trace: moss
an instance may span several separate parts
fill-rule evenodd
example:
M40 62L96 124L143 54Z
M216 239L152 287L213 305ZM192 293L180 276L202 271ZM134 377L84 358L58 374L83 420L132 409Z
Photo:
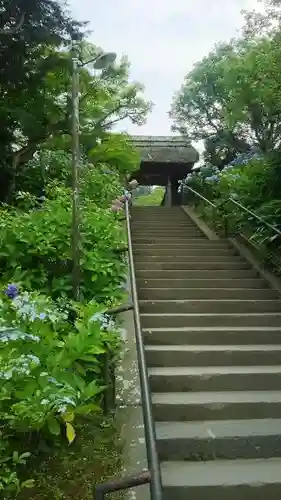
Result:
M39 466L29 471L29 475L35 479L37 486L33 489L23 491L18 498L21 500L74 500L94 500L93 489L94 484L104 481L114 476L121 475L120 471L122 466L121 457L121 446L120 437L113 420L108 420L103 422L93 421L84 422L76 427L77 437L74 443L69 446L66 445L54 451L53 457L43 460ZM113 498L122 498L122 491L118 495L116 493Z

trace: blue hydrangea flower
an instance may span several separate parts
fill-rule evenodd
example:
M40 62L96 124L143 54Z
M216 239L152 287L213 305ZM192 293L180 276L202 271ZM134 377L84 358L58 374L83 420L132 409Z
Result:
M4 292L10 299L13 299L17 297L19 293L17 286L14 284L9 284Z
M223 170L230 168L234 166L244 165L248 164L251 160L256 160L261 159L261 156L258 151L254 150L243 153L238 153L235 157Z
M207 177L206 176L205 181L213 183L219 182L219 178L218 175L213 175L209 177Z

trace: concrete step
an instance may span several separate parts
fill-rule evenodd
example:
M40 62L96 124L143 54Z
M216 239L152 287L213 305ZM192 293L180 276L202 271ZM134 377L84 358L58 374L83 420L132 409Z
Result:
M209 242L211 241L200 237L198 238L182 238L178 241L165 237L162 242L159 238L156 242L154 242L155 238L147 238L145 239L151 243L141 243L135 239L133 243L133 250L144 250L148 248L151 250L153 245L153 250L157 249L157 246L160 249L164 248L164 249L168 248L173 249L176 251L183 249L184 251L188 246L192 249L200 249L206 252L214 250L222 250L229 251L233 249L223 241L219 241Z
M132 220L139 220L143 218L149 218L149 220L153 220L157 221L161 219L173 219L177 221L181 219L188 221L192 220L182 211L176 211L170 212L169 209L162 209L162 211L152 211L150 206L150 210L144 211L139 211L137 212L133 210L132 211L131 210Z
M146 255L135 255L135 263L142 262L146 264L157 264L158 261L163 263L167 265L171 263L173 264L178 262L182 263L191 262L197 262L203 259L197 257L196 248L192 255L189 255L186 257L181 256L180 259L175 261L175 256L167 255L162 258L158 256L146 254ZM219 256L215 255L211 255L206 258L207 262L245 262L242 258L237 255L233 255L230 250L230 252Z
M218 314L209 314L205 313L191 314L153 314L141 313L141 320L142 328L163 328L200 327L238 327L256 327L260 326L267 327L281 327L281 313L246 313L226 314L222 313Z
M158 261L148 262L138 260L135 264L135 269L150 270L154 271L159 270L165 270L169 271L178 270L191 270L196 269L219 270L223 269L227 270L234 269L240 270L245 269L249 269L249 265L246 261L240 260L232 260L222 261L218 260L209 262L199 261L192 261L186 260L183 262L179 261L175 262L171 261L167 263Z
M187 216L186 214L180 206L174 206L170 207L162 206L133 206L131 209L132 214L137 215L137 214L146 213L151 214L155 213L158 217L160 213L166 213L170 215L176 215L178 218L178 215L184 215L186 218Z
M165 236L160 237L156 235L149 237L137 237L133 238L133 248L143 248L139 245L150 245L151 248L155 246L162 248L162 246L172 248L179 248L182 246L184 247L193 243L194 240L199 240L204 242L204 239L199 236L201 235L187 236L184 237L180 236L173 238L168 238Z
M138 291L139 300L169 300L194 299L198 300L207 299L210 297L217 300L223 299L227 300L231 299L250 300L248 299L257 300L261 300L278 299L280 296L277 291L271 289L267 289L227 288L153 288L140 288Z
M168 241L172 243L178 241L182 241L184 242L189 239L200 239L202 238L205 242L206 238L201 232L197 230L193 230L177 231L169 229L162 230L140 231L135 231L132 235L132 239L133 243L134 243L141 239L147 239Z
M178 392L152 393L153 414L156 421L181 421L245 419L281 418L281 391L249 391L243 391L214 392L216 391L202 392Z
M172 231L168 229L163 231L154 231L148 232L146 231L133 233L132 238L133 245L140 243L145 240L145 241L152 240L154 244L158 244L162 242L165 243L184 243L187 241L197 239L201 239L204 241L208 241L204 235L198 231L176 231L172 232Z
M189 288L204 288L208 289L217 288L215 289L222 288L242 288L255 289L266 288L266 282L259 278L243 279L206 279L202 278L182 279L164 278L162 273L162 278L155 279L138 277L137 279L138 287L147 289L154 288L172 288L176 289Z
M132 225L131 226L132 233L135 234L139 231L150 233L154 231L163 233L167 234L166 231L168 230L172 232L179 232L183 233L186 231L190 231L199 232L200 234L204 234L197 226L190 224L178 224L173 222L165 224L165 223L152 224L148 222L144 222L144 223Z
M225 363L223 358L220 365L216 366L209 366L215 364L210 362L208 366L201 366L201 362L194 366L175 366L170 363L167 367L159 366L154 366L153 360L148 370L150 386L152 392L183 392L218 391L236 391L240 389L250 391L279 390L281 387L281 364L277 365L231 366L221 366ZM279 345L279 362L281 362L280 351ZM248 347L255 349L255 346Z
M137 216L132 214L131 221L134 223L138 222L139 223L144 223L147 221L150 223L161 224L170 223L174 223L175 225L186 222L189 223L189 219L185 216L184 215L180 216L171 215L163 213L161 216L156 216L153 214L141 214Z
M154 233L162 233L166 236L170 234L179 233L183 235L190 233L188 232L193 232L198 233L206 238L206 237L199 228L193 225L185 224L177 224L172 222L169 224L150 224L148 221L140 224L131 225L131 232L133 237L138 235L140 233L143 235ZM216 240L219 241L221 240Z
M148 345L220 345L233 345L237 343L241 345L270 344L281 345L281 326L273 327L262 327L258 326L245 328L245 326L235 327L231 326L225 327L220 326L214 327L206 326L208 327L195 327L169 328L165 327L159 328L143 328L144 342Z
M227 270L214 270L197 269L193 270L165 270L165 277L168 279L221 279L239 279L257 277L257 272L251 269L245 270L237 270L233 269ZM136 269L136 278L151 279L163 278L163 271L159 270L146 270Z
M201 500L237 500L241 495L250 500L275 500L280 497L281 486L281 295L271 288L248 263L242 259L226 240L210 241L179 207L172 209L161 207L143 207L132 211L132 236L142 327L152 400L154 418L156 422L157 446L161 462L163 485L163 500L194 498Z
M181 300L140 300L139 303L140 312L153 314L164 313L184 314L185 313L219 313L223 311L225 313L242 313L277 312L281 312L281 300L242 300L238 299L216 300L211 299Z
M145 244L154 245L167 245L171 246L184 245L189 243L195 241L199 240L203 242L205 241L203 237L201 239L200 234L196 233L192 234L189 233L189 235L178 235L167 237L167 235L161 235L153 234L144 236L136 235L132 238L133 245L134 247Z
M236 500L245 498L248 500L276 500L280 497L281 485L281 459L277 458L265 459L218 460L193 462L175 461L162 462L161 466L163 485L163 500L171 500L171 498L178 500L186 500L187 498L199 500Z
M156 424L157 446L160 460L167 460L202 461L224 459L232 460L235 459L252 459L281 457L281 419L271 419L242 420L215 421L201 422L159 422Z
M171 345L149 345L145 347L146 351L147 366L161 367L165 366L170 367L183 367L187 366L191 367L208 366L230 366L235 365L240 366L263 365L277 365L281 363L281 346L267 344L263 345Z
M170 217L166 216L158 217L140 216L142 217L131 217L131 227L135 228L133 227L144 225L147 223L151 226L158 226L156 227L163 226L169 226L173 225L175 227L183 225L186 225L191 226L196 228L197 226L193 223L188 220L188 218L184 217L185 216L179 218L177 217Z
M199 230L199 228L194 224L187 222L189 221L174 222L176 221L166 222L152 221L152 222L148 220L144 222L134 221L131 222L131 228L133 233L138 230L155 230L162 229L164 230L169 229L173 230L176 228L180 230L193 229Z
M205 248L204 246L187 244L188 245L179 245L178 248L174 246L165 245L151 245L147 244L147 245L138 246L134 248L133 254L135 258L141 257L140 260L145 256L149 255L151 259L160 259L166 260L167 257L171 257L175 260L180 259L184 256L188 260L190 256L196 256L205 260L208 260L209 256L214 256L218 257L235 255L235 251L225 247L217 248Z

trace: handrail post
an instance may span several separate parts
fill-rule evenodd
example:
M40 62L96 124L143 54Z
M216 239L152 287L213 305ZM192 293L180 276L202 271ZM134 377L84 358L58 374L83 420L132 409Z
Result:
M185 202L185 197L184 184L182 180L180 188L181 201L181 205L184 206Z
M168 176L166 190L166 201L165 205L170 208L172 205L172 198L171 183L170 176Z
M224 234L227 239L229 235L229 225L228 220L226 216L225 211L223 215L224 227Z

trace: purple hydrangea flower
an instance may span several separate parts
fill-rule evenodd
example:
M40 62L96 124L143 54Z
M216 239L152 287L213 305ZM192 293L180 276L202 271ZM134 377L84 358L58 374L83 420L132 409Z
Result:
M4 292L10 299L13 299L17 297L19 293L17 286L14 284L9 284Z

